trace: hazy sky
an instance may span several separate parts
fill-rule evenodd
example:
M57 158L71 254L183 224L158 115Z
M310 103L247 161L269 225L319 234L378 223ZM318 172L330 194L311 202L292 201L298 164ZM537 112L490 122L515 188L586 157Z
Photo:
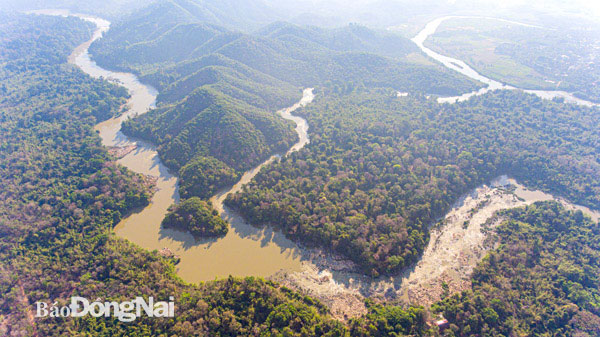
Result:
M518 6L523 5L532 6L537 9L549 9L559 11L567 9L574 10L600 17L600 0L549 0L502 0L493 2L500 6ZM457 0L449 0L453 2Z
M571 14L584 15L600 24L600 0L191 0L196 2L215 4L224 3L224 9L239 2L251 7L255 4L258 9L261 3L267 3L274 20L288 20L298 23L331 26L345 25L349 22L356 22L380 28L407 22L412 19L426 21L434 17L449 14L482 14L510 18L514 17L526 20L534 19L540 14ZM146 5L154 0L0 0L0 8L7 7L11 9L67 8L77 11L89 12L108 17L117 17ZM257 18L249 17L250 21Z
M439 0L439 3L445 3L459 6L486 7L494 7L506 9L514 7L531 7L539 10L579 12L585 14L591 14L600 18L600 0ZM317 6L325 4L332 5L338 5L342 8L346 7L361 7L375 2L382 3L382 2L415 4L414 0L410 1L404 0L306 0L305 3L311 3Z

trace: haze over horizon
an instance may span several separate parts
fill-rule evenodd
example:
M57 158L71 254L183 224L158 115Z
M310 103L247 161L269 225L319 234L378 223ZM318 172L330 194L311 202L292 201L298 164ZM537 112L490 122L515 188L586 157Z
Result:
M246 0L199 0L195 2L204 6L217 14L227 10L243 10L249 25L235 27L254 29L270 22L283 20L295 23L322 26L342 26L353 22L381 28L404 23L423 17L430 19L434 16L453 14L472 14L498 16L524 19L542 15L582 16L600 23L600 2L587 0L564 1L560 0L547 1L541 0L509 0L505 1L483 0L428 0L417 2L406 0L351 0L347 1L335 0ZM55 0L51 1L33 0L2 0L0 4L0 9L23 10L50 8L63 8L116 18L123 17L132 12L149 4L168 0L141 1L125 0L91 1L84 3L71 0Z
M125 336L363 337L600 336L600 4L593 1L485 0L0 0L0 337ZM168 313L137 308L134 321L121 320L135 297L169 305ZM91 305L67 306L74 299Z

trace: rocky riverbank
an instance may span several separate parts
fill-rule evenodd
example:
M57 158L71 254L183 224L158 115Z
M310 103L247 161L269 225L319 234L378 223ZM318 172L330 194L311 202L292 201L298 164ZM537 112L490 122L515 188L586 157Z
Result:
M416 265L400 274L389 277L372 278L358 273L355 264L338 256L313 249L303 249L309 260L303 262L303 269L298 272L281 272L270 278L286 286L318 299L330 308L334 316L341 320L363 315L367 310L364 304L366 296L374 300L407 305L411 304L427 306L437 301L443 296L469 289L471 285L470 280L474 268L478 263L495 244L491 229L501 223L502 219L493 217L497 211L528 205L538 201L558 200L568 209L581 209L597 220L599 214L572 204L542 192L529 190L506 176L501 176L489 184L480 186L458 200L450 211L430 232L430 240L421 259Z

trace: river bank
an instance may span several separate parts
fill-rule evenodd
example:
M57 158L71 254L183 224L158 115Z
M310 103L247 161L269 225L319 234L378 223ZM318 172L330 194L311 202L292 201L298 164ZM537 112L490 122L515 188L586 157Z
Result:
M261 167L280 157L275 155L243 175L242 180L229 189L220 192L212 200L217 200L216 205L223 218L230 223L230 231L225 237L216 239L196 239L188 233L161 227L161 222L170 205L179 202L178 180L161 161L154 145L141 140L129 138L121 132L121 123L127 119L143 114L155 107L158 92L154 88L139 81L136 76L130 73L112 71L98 66L92 59L88 51L89 46L110 29L110 22L96 17L73 13L63 10L40 10L32 13L42 15L74 16L95 24L96 28L91 39L75 48L67 60L94 78L102 78L127 88L131 96L122 115L97 124L95 128L101 137L102 142L117 159L118 163L135 172L145 175L148 181L155 182L155 192L148 207L133 212L114 227L115 234L145 249L163 252L167 251L181 260L176 267L177 274L187 282L194 283L232 276L270 276L281 270L298 271L306 259L300 249L280 232L267 227L260 228L249 225L236 213L221 204L227 195L238 190L246 183L251 180ZM311 102L314 97L311 89L306 89L299 102L278 112L283 118L295 121L299 140L288 152L296 151L308 143L308 125L302 118L294 116L292 112Z
M461 60L438 53L425 46L425 41L436 32L442 22L450 19L473 18L478 18L492 20L497 20L530 27L539 28L543 28L538 26L508 20L489 17L465 16L446 16L436 19L426 24L424 28L413 38L411 39L425 54L441 63L448 68L458 72L466 76L486 84L488 86L475 91L457 96L437 98L439 103L454 103L467 100L472 97L484 94L490 91L503 89L508 90L521 90L528 93L536 95L544 99L562 98L565 102L588 106L599 106L599 104L576 97L570 93L562 91L548 90L535 90L523 89L504 84L500 82L487 77L479 73L463 61Z
M294 273L281 273L271 278L286 286L317 298L330 307L334 315L340 320L359 316L367 312L363 301L368 297L378 301L427 306L439 300L446 290L450 294L469 289L471 285L470 280L474 268L490 249L496 246L491 229L501 223L502 219L493 217L497 211L528 205L540 201L556 200L571 210L581 210L597 221L600 217L600 213L569 203L563 199L539 191L527 189L516 181L505 176L501 176L489 183L479 186L459 199L438 225L432 227L429 242L421 258L417 264L401 273L393 276L374 279L358 273L354 263L313 249L306 249L307 254L311 254L311 259L303 264L302 271Z

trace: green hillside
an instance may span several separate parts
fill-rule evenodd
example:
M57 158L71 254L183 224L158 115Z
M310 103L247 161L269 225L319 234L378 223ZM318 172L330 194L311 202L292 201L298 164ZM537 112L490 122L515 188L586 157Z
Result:
M407 39L385 32L374 31L355 25L331 30L280 23L270 24L253 35L237 32L217 26L199 10L201 6L183 1L162 1L114 24L104 38L93 44L90 50L95 60L105 67L132 71L159 89L158 108L125 124L123 130L127 133L155 142L161 157L170 168L178 170L199 157L213 158L239 174L276 152L282 152L296 140L291 123L280 119L274 112L292 104L300 98L301 88L344 82L349 87L387 87L401 91L437 94L457 94L477 88L478 84L445 70L441 66L418 64L409 61L407 55L417 53L417 47ZM196 191L191 194L205 196L224 186L229 180L216 178L209 181L186 181L190 175L182 175L182 186L213 186L209 191Z
M499 248L489 253L477 267L472 277L473 284L470 290L449 297L432 307L436 312L440 312L452 323L453 336L548 336L597 336L600 332L599 278L600 244L599 239L600 227L580 212L567 211L557 203L537 203L525 208L503 211L500 216L507 220L496 230Z
M141 137L151 140L158 145L158 151L167 166L179 169L196 156L213 156L238 171L249 169L274 152L283 151L289 148L296 135L287 123L271 114L222 93L209 86L197 88L179 104L159 108L134 120L130 120L123 124L123 131Z
M559 203L547 202L499 213L500 225L488 232L497 244L475 269L470 290L446 296L428 309L366 299L367 314L344 321L336 321L323 303L273 282L255 277L225 279L187 285L177 275L173 259L143 249L116 237L111 230L125 215L150 203L153 182L120 166L106 150L93 126L120 113L128 95L122 87L88 76L66 61L74 47L90 38L93 25L77 19L0 13L0 233L0 336L354 336L596 336L600 334L600 225L578 211L566 211ZM361 52L312 51L290 57L301 49L278 48L288 42L264 37L254 40L246 37L239 41L261 41L273 47L285 66L317 56L338 61L343 72L361 62L358 72L365 79L353 83L313 71L317 101L298 112L309 121L311 143L304 149L263 169L249 187L227 201L253 221L259 219L281 228L289 237L345 254L373 275L395 271L414 262L427 240L427 225L468 189L506 172L525 184L600 209L599 109L565 104L514 91L498 91L456 104L440 104L424 96L430 88L473 84L456 77L434 84L425 71L445 77L434 67L391 69L404 61ZM288 148L295 135L289 125L272 112L299 99L301 84L276 76L280 70L267 72L215 51L189 60L129 65L162 90L158 108L125 124L126 131L157 143L164 161L179 169L183 207L171 209L171 225L180 228L189 216L196 221L190 229L201 235L223 235L226 225L204 201L220 187L236 181L241 170L273 152ZM176 318L150 318L144 315L131 324L112 317L35 318L35 301L65 304L71 296L122 302L138 295L163 300L174 296ZM384 69L391 80L397 74L421 74L424 89L401 98L373 71ZM443 333L427 324L440 312L450 323ZM328 44L304 39L307 46Z
M212 209L207 202L197 197L191 197L179 204L169 208L168 212L162 222L162 227L173 228L190 232L192 235L200 237L223 236L228 232L228 224L224 221L216 210Z
M243 191L230 197L226 202L255 224L271 224L282 229L289 237L307 244L326 247L353 260L367 273L374 275L394 273L416 262L427 243L429 226L449 208L464 193L502 174L509 174L528 186L562 196L576 203L600 209L600 165L596 159L600 137L595 127L600 122L596 109L545 101L535 96L511 91L499 91L476 97L464 103L442 105L419 96L399 98L390 90L345 92L348 88L332 87L319 93L317 101L302 111L309 124L310 144L303 150L262 170Z
M409 40L395 34L383 31L377 31L358 24L351 24L344 27L332 29L328 29L312 26L307 26L303 27L285 22L276 22L265 27L258 31L258 35L293 43L300 40L309 41L320 46L331 50L343 52L362 52L373 53L384 56L402 58L408 55L419 51L418 47Z

